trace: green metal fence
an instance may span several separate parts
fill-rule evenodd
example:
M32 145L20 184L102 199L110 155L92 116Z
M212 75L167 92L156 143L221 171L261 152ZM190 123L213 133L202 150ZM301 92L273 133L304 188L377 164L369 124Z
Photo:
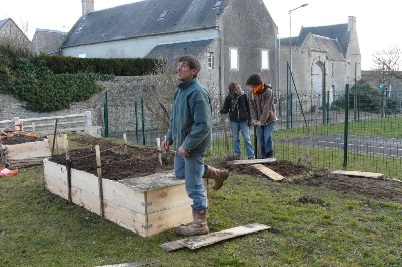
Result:
M358 94L348 94L349 86L346 86L345 93L340 95L325 96L326 102L321 95L309 96L298 96L297 102L288 96L276 100L276 105L278 117L274 133L274 150L275 158L331 170L343 169L382 173L390 177L402 180L402 115L398 113L388 114L382 112L383 106L370 112L359 104ZM163 140L165 130L157 127L152 123L147 121L147 112L141 99L115 103L106 100L104 110L109 125L112 116L108 114L119 107L125 109L130 113L131 120L125 127L105 127L108 131L105 136L122 139L123 133L127 135L129 141L143 145L156 146L156 138ZM223 121L220 114L214 114L213 139L213 146L210 154L219 157L227 157L233 146L227 118ZM258 156L258 138L255 127L251 126L251 138ZM243 141L241 137L242 156L246 157ZM119 120L115 119L114 123L118 124ZM120 130L110 132L114 128ZM121 106L130 105L130 108Z

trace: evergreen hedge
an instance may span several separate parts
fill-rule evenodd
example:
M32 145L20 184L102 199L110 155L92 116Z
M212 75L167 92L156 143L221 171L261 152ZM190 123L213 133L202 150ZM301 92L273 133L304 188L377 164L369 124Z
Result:
M153 59L117 59L79 58L43 55L35 56L31 53L8 44L2 44L0 47L0 92L6 94L13 95L18 99L25 102L25 107L29 110L37 112L50 112L69 108L71 103L88 100L94 94L103 90L96 82L98 80L105 80L112 79L113 75L118 76L140 76L152 73L157 61Z

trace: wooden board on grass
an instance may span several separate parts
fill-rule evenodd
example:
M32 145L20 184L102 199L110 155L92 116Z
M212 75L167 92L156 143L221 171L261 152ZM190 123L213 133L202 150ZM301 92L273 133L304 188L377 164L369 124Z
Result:
M335 174L340 174L350 176L364 177L369 178L380 178L384 177L384 174L380 173L365 172L357 171L350 171L339 170L331 172Z
M252 166L257 169L265 175L273 180L278 181L283 180L284 178L283 176L277 173L271 169L261 164L253 164Z
M223 230L215 233L211 233L207 235L191 237L190 238L182 239L160 245L160 247L166 251L172 251L186 247L191 249L195 249L206 246L225 240L240 236L246 235L257 232L263 230L269 229L272 227L258 223L248 224L249 225L240 226Z
M227 163L236 165L245 164L256 164L269 163L276 162L276 158L268 158L264 159L259 159L241 160L235 160Z

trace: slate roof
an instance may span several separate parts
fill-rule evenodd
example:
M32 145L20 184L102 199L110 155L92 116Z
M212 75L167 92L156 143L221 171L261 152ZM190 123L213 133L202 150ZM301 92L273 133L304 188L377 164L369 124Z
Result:
M307 35L311 33L314 35L326 37L336 41L339 45L339 48L344 56L346 56L348 46L351 33L348 30L348 23L342 24L324 26L312 27L302 27L298 37L292 37L292 45L296 46L300 46L304 41ZM285 45L289 45L289 38L281 38L281 44Z
M145 36L202 29L213 28L217 26L217 19L228 4L229 0L220 1L214 0L145 0L143 1L119 6L103 10L92 12L87 15L80 18L70 31L62 46L65 47L119 40ZM167 11L164 18L160 19L160 15ZM220 6L216 8L213 7L220 2L222 2Z
M146 55L146 58L162 58L166 59L170 63L176 63L178 59L177 57L185 54L189 54L197 56L206 50L209 44L215 40L209 39L210 40L195 41L178 43L164 44L156 46L151 52Z
M341 50L337 41L329 38L321 36L313 35L313 43L310 48L310 49L318 51L323 51L327 53L327 57L334 60L340 60L340 61L345 59L342 53L341 54Z
M9 20L7 19L3 19L5 20L0 20L0 28Z

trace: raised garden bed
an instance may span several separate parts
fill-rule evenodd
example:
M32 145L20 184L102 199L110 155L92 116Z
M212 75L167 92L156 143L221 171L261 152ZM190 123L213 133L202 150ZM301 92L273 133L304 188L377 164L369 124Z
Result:
M10 138L3 138L1 141L2 147L1 145L2 152L4 157L7 162L25 159L34 158L42 158L51 156L48 139L44 138L33 137L21 135L16 135Z
M183 180L175 178L173 174L173 153L161 154L162 165L159 161L159 152L155 149L129 146L126 150L123 146L114 144L110 145L100 144L101 176L97 171L96 154L95 149L82 149L70 151L71 169L69 170L65 154L60 154L44 160L45 185L48 190L57 195L89 210L143 237L152 236L170 228L176 227L181 224L186 224L192 221L191 207L192 201L187 195Z

